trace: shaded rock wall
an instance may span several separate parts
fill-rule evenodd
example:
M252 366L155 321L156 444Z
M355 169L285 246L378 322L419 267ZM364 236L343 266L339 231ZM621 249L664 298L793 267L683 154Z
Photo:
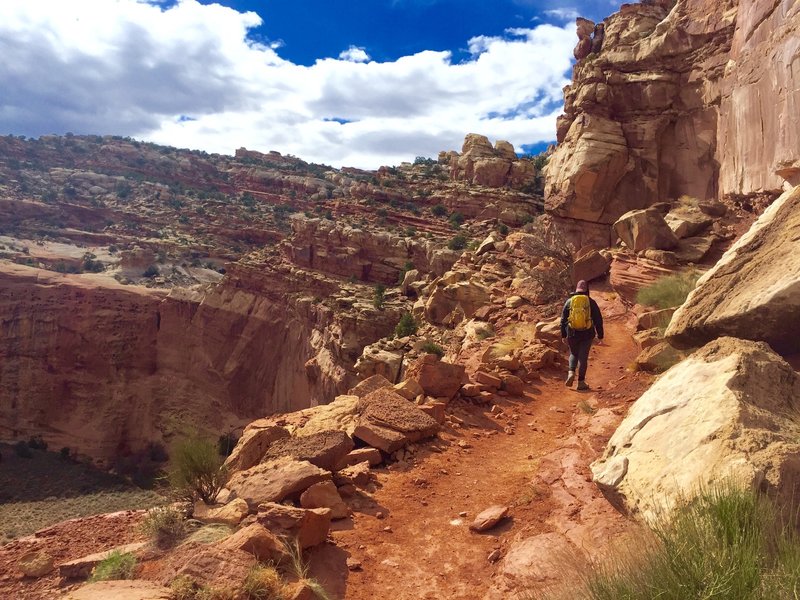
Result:
M171 293L115 284L106 278L63 275L17 265L4 265L0 273L0 438L17 439L40 433L54 447L68 446L96 457L107 457L157 441L180 427L213 425L215 431L235 427L264 414L302 409L347 390L355 381L353 366L364 345L389 333L400 315L390 310L379 315L357 307L337 311L314 302L308 290L320 295L333 290L330 283L286 267L270 269L261 264L236 266L220 285L204 291L177 290Z

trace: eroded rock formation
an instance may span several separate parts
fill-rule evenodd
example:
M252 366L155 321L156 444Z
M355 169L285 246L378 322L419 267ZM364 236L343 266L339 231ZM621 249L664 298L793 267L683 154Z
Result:
M793 33L800 23L800 7L795 3L684 0L627 4L605 21L605 39L602 53L584 58L574 66L572 85L565 90L565 111L558 121L558 146L546 169L546 207L555 214L570 219L611 224L625 212L687 195L702 200L733 194L743 196L781 191L784 181L797 182L799 170L797 128L788 125L798 114L800 99L796 70L797 42Z

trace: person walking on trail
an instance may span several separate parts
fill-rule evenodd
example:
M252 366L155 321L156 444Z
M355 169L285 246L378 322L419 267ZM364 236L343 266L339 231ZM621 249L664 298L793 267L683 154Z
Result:
M577 391L584 391L590 389L585 380L590 349L595 336L600 340L604 338L603 322L600 310L596 302L589 297L589 291L587 282L582 280L577 283L575 292L566 300L562 313L561 324L561 333L562 339L566 339L570 349L569 366L569 372L565 383L568 388L572 386L577 371L578 380Z

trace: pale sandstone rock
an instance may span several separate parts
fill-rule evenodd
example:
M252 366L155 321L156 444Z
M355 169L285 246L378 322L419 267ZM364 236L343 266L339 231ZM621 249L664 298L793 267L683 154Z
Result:
M592 464L593 479L611 502L621 509L650 519L676 505L682 496L690 497L702 486L706 487L730 478L746 486L759 484L786 501L800 493L800 422L793 408L800 393L800 376L765 344L731 338L721 338L710 343L665 373L631 408L628 415L611 438L602 458Z
M257 560L253 554L242 549L221 547L217 545L206 546L198 545L197 550L182 562L175 573L163 578L162 583L166 584L170 582L177 576L187 576L199 584L219 588L240 589L252 567L257 564Z
M494 505L480 512L470 526L470 529L477 532L482 532L492 528L508 515L508 506Z
M513 396L521 396L524 391L524 382L519 377L512 375L507 375L502 378L502 389Z
M332 475L327 471L319 468L306 461L299 461L289 457L282 457L262 463L250 469L235 473L228 483L228 487L236 497L244 499L248 504L252 508L263 502L279 502L290 496L296 496L315 483L330 479Z
M572 267L572 279L574 284L581 280L590 281L601 277L608 273L611 263L611 257L601 254L597 249L588 249L577 256Z
M195 502L192 517L204 523L222 523L236 527L248 513L249 509L247 502L239 498L232 500L224 505L209 506L200 500Z
M283 457L290 457L300 461L307 461L315 466L331 472L335 467L354 447L353 441L346 432L339 430L330 430L302 436L294 436L281 439L270 446L263 458L264 462Z
M258 421L254 421L244 428L244 432L231 453L225 461L225 466L232 471L242 471L260 463L270 444L289 435L288 431L271 423L266 419L259 419Z
M224 551L243 551L252 555L260 562L271 562L275 564L285 564L290 561L291 557L285 545L278 536L259 523L252 523L229 536L217 544L218 548Z
M433 290L425 305L425 318L432 323L441 324L452 314L458 310L467 318L471 318L478 309L490 302L490 294L488 288L479 282L469 280L448 285L441 281L432 283Z
M25 576L30 577L39 578L44 576L53 571L54 567L54 558L44 551L35 551L26 553L18 560L17 565L19 569Z
M377 375L381 376L392 382L396 381L399 375L402 366L403 356L403 352L383 349L372 350L373 347L367 346L356 363L355 369L360 378L368 378Z
M643 330L661 327L663 328L668 325L676 309L674 308L668 308L642 313L637 316L637 330Z
M368 448L358 448L353 450L339 462L335 470L339 471L347 467L361 463L365 461L369 463L370 466L377 466L383 462L383 458L380 452L377 448Z
M120 580L118 581L102 581L88 584L64 596L64 600L170 600L174 597L170 589L149 581L139 580L128 581Z
M366 460L361 462L344 468L338 471L334 477L334 483L339 487L350 485L360 487L365 487L370 483L371 479L370 463Z
M800 254L797 250L797 240L800 235L800 188L795 188L774 202L743 237L732 246L712 269L702 276L684 304L675 313L666 334L673 344L680 347L699 345L720 335L730 335L741 338L766 341L780 351L800 352Z
M678 246L675 252L676 259L680 262L685 263L699 263L708 253L711 249L715 240L715 236L701 236L699 237L692 237L679 240Z
M679 362L684 358L684 354L670 345L669 343L662 340L655 343L640 352L636 359L636 363L639 369L647 372L656 373L661 373Z
M670 249L678 246L678 239L669 227L659 211L652 209L630 211L621 216L614 224L614 229L617 234L631 251L638 252L648 249Z
M300 419L299 425L294 432L300 435L307 435L329 430L341 430L351 434L355 426L359 397L355 395L342 395L336 397L334 401L328 404L319 405L293 414Z
M697 207L682 206L671 211L664 217L667 224L676 236L680 239L696 236L699 233L708 228L714 221L710 218Z
M300 497L300 505L304 508L327 508L331 510L331 518L335 520L345 518L350 514L348 507L343 501L337 490L337 486L331 481L315 484L307 489Z
M348 394L361 398L376 390L383 388L392 388L392 383L382 375L374 375L360 382L353 388L349 390Z
M296 539L302 550L325 542L330 528L331 518L331 510L326 508L318 508L310 509L296 508L274 503L266 503L259 506L259 512L257 516L258 522L275 534L281 536L286 536Z
M654 346L662 340L663 336L660 330L656 328L653 328L639 331L633 335L634 340L636 343L640 353L650 347Z
M415 379L406 379L406 380L394 386L394 390L400 395L409 400L415 400L420 394L424 394L425 392L422 386Z
M492 235L490 235L479 245L475 252L475 256L481 256L494 249L495 247L495 237Z
M406 296L412 295L413 291L412 285L418 282L420 278L420 274L419 270L415 269L411 269L404 274L403 280L401 284L401 293Z
M518 308L523 305L526 304L526 300L520 296L514 295L507 298L505 302L505 307L513 309Z

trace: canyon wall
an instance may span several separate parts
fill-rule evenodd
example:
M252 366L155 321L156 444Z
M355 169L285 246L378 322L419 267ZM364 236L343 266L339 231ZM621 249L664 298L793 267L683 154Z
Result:
M575 63L572 84L565 89L565 111L558 121L558 146L546 169L546 209L565 219L611 225L622 213L688 195L703 200L731 195L739 197L761 194L777 197L785 180L796 180L800 171L798 132L794 125L800 106L800 43L795 33L800 22L800 5L790 0L738 2L734 0L675 0L623 5L619 11L605 20L605 38L601 50Z
M108 458L161 440L185 426L206 425L215 431L226 431L265 414L292 411L323 402L348 389L357 380L352 367L365 345L391 332L400 315L396 310L375 311L368 303L353 303L335 310L311 297L340 293L339 287L319 274L307 273L278 262L242 261L218 285L203 289L173 288L172 292L119 284L102 275L66 275L20 265L4 265L0 271L0 439L18 439L40 434L55 448L67 446L95 457Z

